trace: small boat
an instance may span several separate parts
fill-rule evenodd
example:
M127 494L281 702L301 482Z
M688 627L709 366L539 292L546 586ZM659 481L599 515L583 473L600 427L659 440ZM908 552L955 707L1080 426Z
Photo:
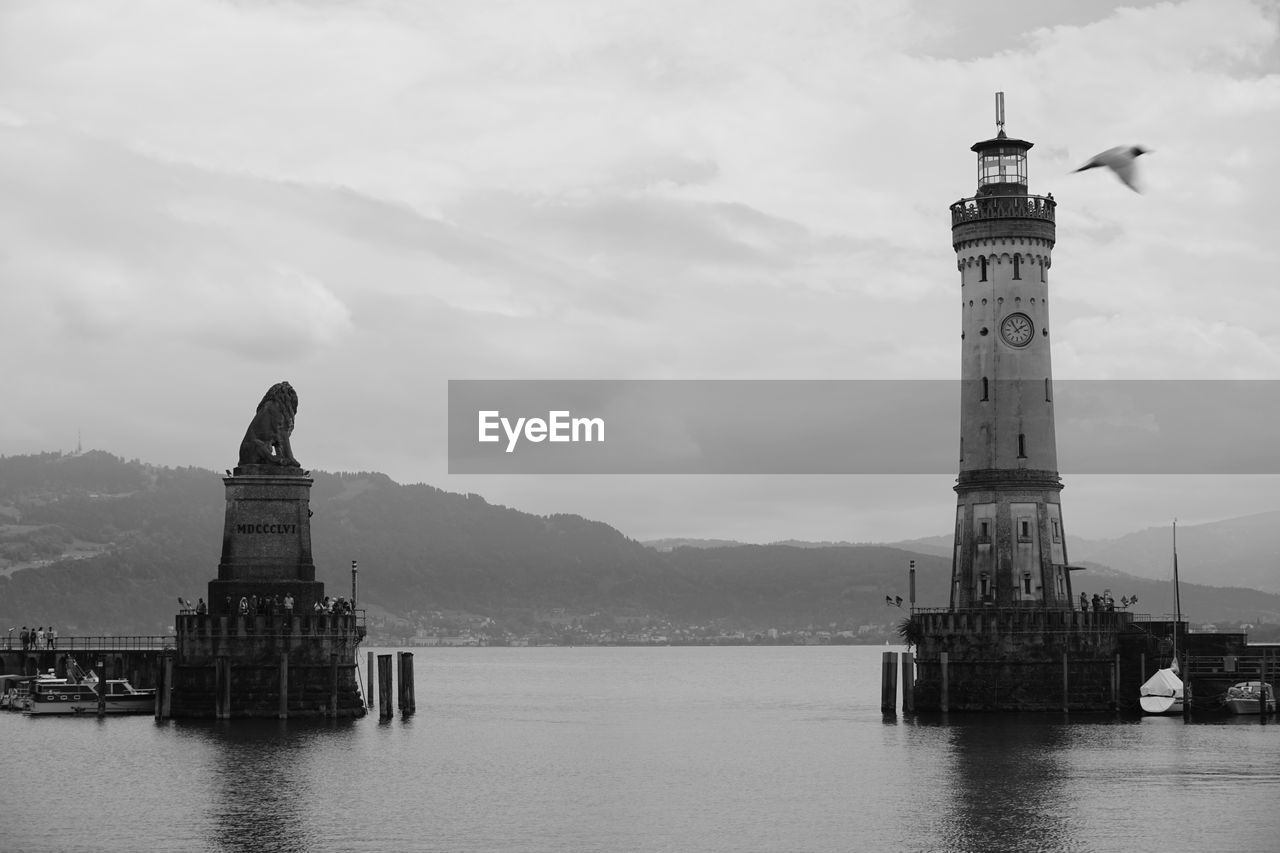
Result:
M1172 648L1171 663L1169 667L1158 669L1139 689L1139 703L1143 713L1148 715L1181 714L1184 710L1184 686L1177 663L1178 655L1178 635L1182 620L1181 612L1176 541L1176 519L1173 525L1173 573L1176 615L1172 633Z
M1140 705L1145 715L1179 714L1183 713L1183 683L1175 668L1161 668L1140 687Z
M28 683L35 677L19 674L2 674L0 678L0 709L9 709L20 710L21 706L18 695L25 697Z
M74 714L96 714L99 706L98 683L96 679L88 679L78 682L71 682L65 679L37 679L31 685L24 712L31 715ZM127 679L107 679L106 684L106 695L104 699L104 712L110 714L137 714L154 712L155 689L138 690L131 685Z
M1260 713L1260 699L1265 695L1266 713L1273 713L1276 709L1273 687L1270 683L1255 681L1238 682L1229 688L1224 699L1224 706L1228 713L1242 715Z
M91 669L87 674L71 659L68 663L69 678L57 678L52 670L39 674L28 685L28 692L22 702L22 710L29 715L46 715L97 714L100 698L98 692L100 681ZM127 679L106 679L102 710L109 714L137 714L154 712L155 689L135 689Z

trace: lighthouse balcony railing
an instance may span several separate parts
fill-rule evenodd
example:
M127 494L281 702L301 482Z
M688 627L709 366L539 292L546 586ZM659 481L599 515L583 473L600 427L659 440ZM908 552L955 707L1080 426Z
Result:
M988 195L962 199L951 205L952 226L968 222L992 219L1036 219L1054 223L1056 203L1051 196L1019 195Z

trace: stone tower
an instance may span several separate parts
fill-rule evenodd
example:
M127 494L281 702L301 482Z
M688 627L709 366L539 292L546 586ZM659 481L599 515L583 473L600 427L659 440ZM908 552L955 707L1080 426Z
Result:
M1008 137L1004 131L1003 92L997 95L997 136L972 145L979 159L976 195L951 204L952 236L960 278L962 333L961 437L950 605L952 610L993 607L1071 610L1073 605L1060 500L1062 485L1057 468L1048 308L1048 274L1056 235L1054 199L1029 194L1027 156L1033 143Z

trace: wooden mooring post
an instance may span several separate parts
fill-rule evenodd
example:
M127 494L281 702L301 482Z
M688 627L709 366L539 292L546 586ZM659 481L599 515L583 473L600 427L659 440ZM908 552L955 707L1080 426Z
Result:
M416 710L416 703L414 693L413 668L413 652L398 652L399 672L399 709L402 716L411 716Z
M375 693L375 654L370 650L367 654L367 682L368 688L366 694L366 699L369 709L374 708L376 704Z
M1120 655L1116 653L1111 669L1111 700L1110 702L1111 710L1114 714L1118 709L1120 670Z
M1069 713L1069 656L1067 652L1063 652L1062 657L1062 709L1063 713Z
M108 687L108 679L103 660L99 660L97 664L98 680L98 685L97 714L100 718L106 714L106 695Z
M392 692L392 657L389 653L385 655L378 655L378 684L379 706L379 718L385 720L391 718L393 713Z
M338 713L339 677L338 655L335 653L330 653L330 690L329 709L328 713L331 718L336 718Z
M1266 724L1268 711L1267 708L1267 701L1266 658L1260 655L1259 664L1259 708L1260 724Z
M408 682L408 703L410 713L416 713L416 707L414 657L413 653L409 653L406 671L406 675Z
M882 658L881 711L886 714L896 714L897 684L897 665L898 652L884 652Z
M1193 702L1191 673L1190 664L1190 656L1184 651L1181 673L1184 685L1183 710L1183 718L1184 722L1190 722L1192 718L1192 706Z
M281 652L279 659L279 691L278 714L279 719L288 719L288 673L289 661L287 652Z
M231 664L230 659L224 656L215 659L215 719L229 719L231 715L230 705L231 697Z
M154 716L155 720L162 720L163 700L166 688L165 675L165 667L162 665L157 675L155 699L154 704Z
M940 679L940 710L946 713L949 709L948 656L948 652L939 652Z
M172 654L166 654L164 658L162 679L163 683L163 689L159 696L161 719L169 719L171 715L174 673L174 658Z
M902 707L904 714L914 713L914 660L912 652L908 651L902 654L901 667L902 695Z

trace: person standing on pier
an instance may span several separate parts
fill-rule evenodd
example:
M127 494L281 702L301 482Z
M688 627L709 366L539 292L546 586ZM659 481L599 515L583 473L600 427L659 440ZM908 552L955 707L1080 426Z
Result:
M34 647L37 651L45 646L45 631L43 626L39 626L36 632L36 639Z
M56 650L56 645L57 633L55 628L51 625L46 635L47 643L47 649L52 650Z

